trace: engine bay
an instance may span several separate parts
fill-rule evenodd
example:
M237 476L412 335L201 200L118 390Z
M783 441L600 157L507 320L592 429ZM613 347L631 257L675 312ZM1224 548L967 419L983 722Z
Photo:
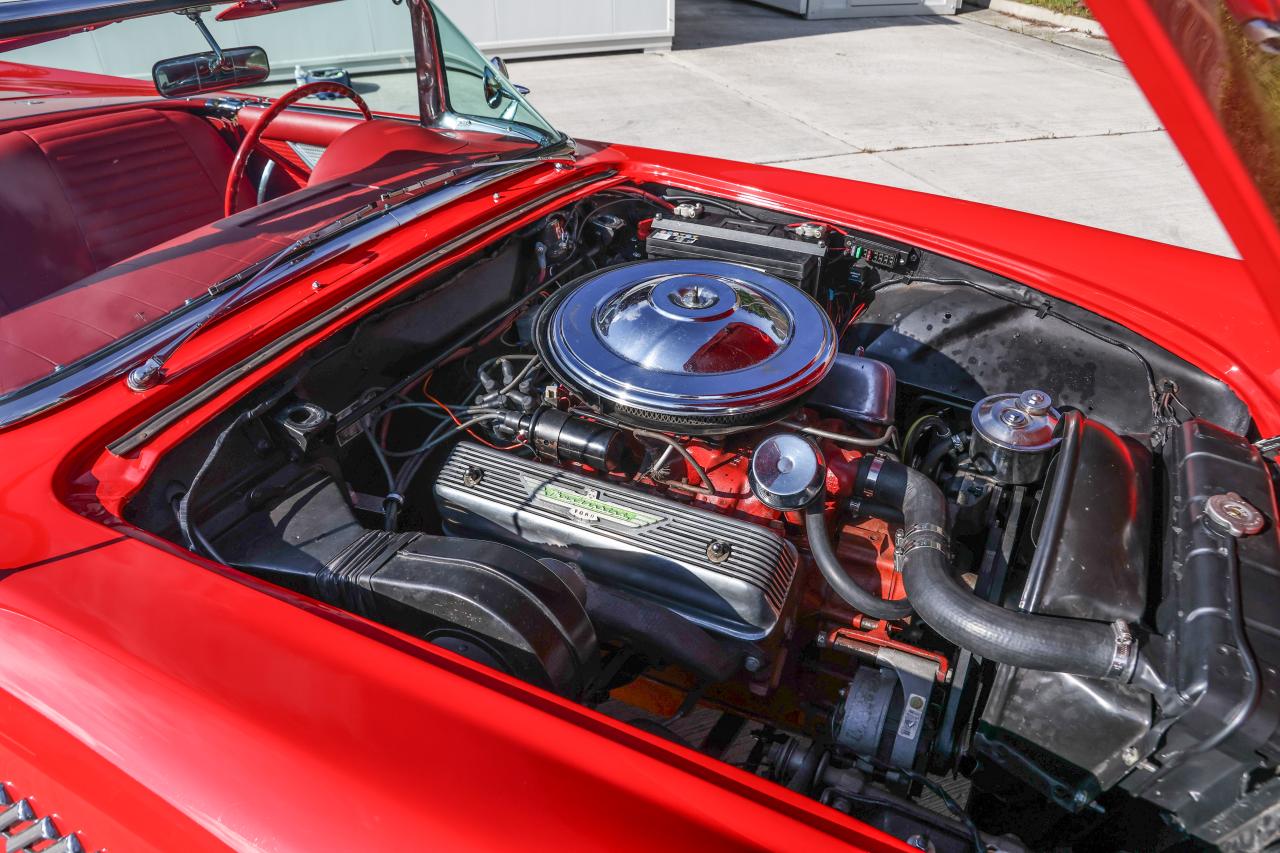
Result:
M1274 463L1258 448L1246 407L1222 382L1118 325L1012 280L880 235L657 185L619 185L578 201L495 243L343 329L166 456L128 507L125 520L224 564L429 642L819 800L925 850L947 851L1248 849L1280 799L1280 620L1274 577L1280 563Z

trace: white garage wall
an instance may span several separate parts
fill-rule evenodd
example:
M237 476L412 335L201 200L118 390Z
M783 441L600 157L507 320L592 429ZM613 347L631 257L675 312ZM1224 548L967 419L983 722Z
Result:
M669 49L674 31L674 0L438 0L438 4L484 52L511 58L632 49ZM412 51L407 8L387 0L346 0L234 22L217 22L210 13L203 17L222 46L257 44L267 48L275 77L291 77L294 66L344 66L353 71L383 71L412 67ZM1 54L2 60L148 79L154 60L208 49L193 24L178 14L167 14L111 25L95 31Z
M522 57L630 49L670 49L674 30L674 0L439 0L438 6L486 53L500 53L505 57Z

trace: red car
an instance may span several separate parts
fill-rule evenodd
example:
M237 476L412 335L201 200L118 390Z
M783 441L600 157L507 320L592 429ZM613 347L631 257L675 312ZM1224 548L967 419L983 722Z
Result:
M565 138L426 0L399 7L414 43L419 117L378 115L342 82L310 82L273 101L251 94L270 72L266 49L219 45L198 9L173 0L18 0L0 5L0 49L23 47L181 11L210 50L169 59L157 38L129 42L156 64L151 83L0 62L0 831L13 851L516 849L1261 850L1280 842L1280 547L1274 454L1280 449L1280 107L1273 21L1199 0L1101 3L1096 12L1215 204L1242 257L1228 259L983 205L779 169ZM217 18L296 14L297 0L239 0Z

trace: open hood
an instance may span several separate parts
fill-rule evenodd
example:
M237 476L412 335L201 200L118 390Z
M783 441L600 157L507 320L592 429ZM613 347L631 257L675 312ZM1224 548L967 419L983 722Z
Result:
M1271 0L1132 0L1128 2L1093 2L1089 3L1190 166L1235 243L1257 287L1258 296L1274 316L1280 316L1280 288L1276 287L1280 261L1280 52L1280 11Z

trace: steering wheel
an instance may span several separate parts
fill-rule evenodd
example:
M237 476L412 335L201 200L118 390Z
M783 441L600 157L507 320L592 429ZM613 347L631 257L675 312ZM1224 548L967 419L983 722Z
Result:
M299 86L278 98L260 116L244 137L236 151L230 170L224 198L224 216L231 216L235 211L238 188L243 178L249 155L257 145L269 124L284 110L299 100L320 93L332 93L340 95L353 102L359 109L366 121L373 119L371 111L361 96L347 86L333 81L320 81ZM302 171L297 166L267 152L269 157L296 177L305 180L308 174Z

